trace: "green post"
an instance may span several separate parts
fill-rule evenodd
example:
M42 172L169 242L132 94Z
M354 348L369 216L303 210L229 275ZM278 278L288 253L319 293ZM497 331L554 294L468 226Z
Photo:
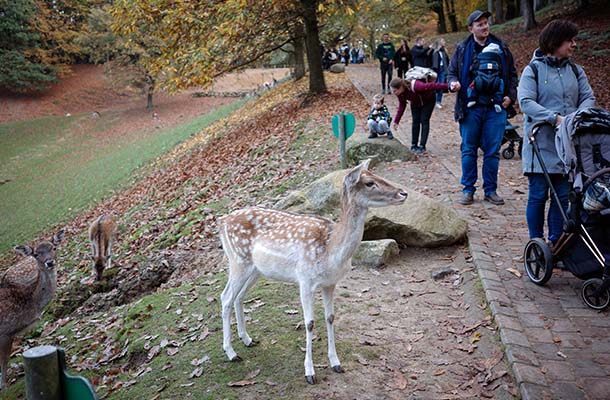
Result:
M61 388L59 378L59 365L56 347L47 345L35 347L27 350L23 353L25 372L25 380L26 398L29 400L61 400Z
M339 115L339 135L340 151L341 169L347 169L346 152L346 142L345 119L345 114L342 110Z

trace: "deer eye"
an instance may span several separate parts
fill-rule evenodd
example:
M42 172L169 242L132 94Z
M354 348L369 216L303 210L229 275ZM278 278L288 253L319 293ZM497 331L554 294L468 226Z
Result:
M372 187L375 186L375 182L371 181L367 182L364 184L368 187Z

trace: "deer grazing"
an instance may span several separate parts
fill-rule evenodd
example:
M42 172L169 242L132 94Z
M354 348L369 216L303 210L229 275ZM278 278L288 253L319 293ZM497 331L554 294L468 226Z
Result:
M117 226L112 216L108 215L101 215L92 222L89 229L89 237L91 245L92 253L91 257L93 261L96 275L96 280L100 281L103 275L103 271L107 268L111 268L112 250L112 246L115 239Z
M34 248L24 245L16 246L14 250L27 258L21 261L9 269L10 276L5 275L0 286L0 370L2 374L0 382L0 389L6 385L7 379L7 366L11 351L14 336L20 332L26 330L38 320L44 307L52 300L56 290L56 247L63 239L65 231L61 230L53 236L52 242L43 241ZM19 275L19 271L31 271L30 264L35 262L37 269L36 273Z
M254 207L236 211L222 218L219 229L222 245L228 260L228 282L221 295L223 327L223 348L229 360L236 361L241 360L231 345L230 307L234 305L238 334L246 347L257 344L246 332L243 303L246 293L260 276L276 280L299 284L300 296L306 330L306 353L304 365L306 381L311 384L316 383L312 353L312 340L314 324L313 305L315 291L319 286L322 292L328 338L328 356L331 367L336 372L344 372L336 353L334 338L334 327L333 295L337 282L351 269L351 259L361 241L368 207L380 207L403 204L407 197L407 193L368 171L369 159L347 173L343 181L340 218L336 223L328 219L312 215L306 215Z

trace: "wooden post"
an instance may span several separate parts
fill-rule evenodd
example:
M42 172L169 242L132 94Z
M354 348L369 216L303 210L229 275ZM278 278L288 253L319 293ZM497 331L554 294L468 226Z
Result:
M342 110L339 114L339 135L340 151L341 169L347 169L346 152L346 142L345 119L345 114Z
M61 400L60 373L56 346L39 346L29 349L23 353L25 372L25 376L26 396L27 400Z

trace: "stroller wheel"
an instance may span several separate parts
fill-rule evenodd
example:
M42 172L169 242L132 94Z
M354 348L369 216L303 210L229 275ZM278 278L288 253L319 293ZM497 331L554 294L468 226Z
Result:
M514 156L514 152L513 148L508 147L502 151L502 156L506 159L512 159Z
M593 278L585 281L582 286L581 291L581 295L583 300L587 306L593 309L598 310L602 310L606 308L610 303L610 294L607 288L602 288L601 293L596 293L603 283L603 280L598 278Z
M531 281L538 285L544 285L552 277L553 263L553 258L551 248L540 238L536 238L529 241L526 246L524 252L524 266L527 274Z

